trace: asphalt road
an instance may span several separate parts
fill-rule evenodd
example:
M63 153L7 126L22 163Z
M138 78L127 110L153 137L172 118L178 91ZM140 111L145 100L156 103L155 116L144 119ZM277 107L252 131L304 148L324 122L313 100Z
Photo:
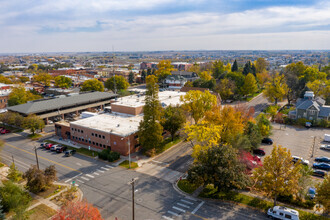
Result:
M83 192L86 199L97 207L105 219L131 219L132 212L131 187L128 183L132 178L137 178L135 189L135 213L136 219L226 219L266 219L265 214L257 212L253 210L234 205L223 203L214 203L210 201L205 202L193 198L189 198L177 192L173 187L172 183L140 172L126 170L120 167L114 167L109 163L77 154L71 157L64 157L64 155L51 152L46 150L38 149L39 165L41 169L54 164L58 173L58 181L68 183L75 182ZM1 157L4 163L10 165L12 161L12 154L19 170L26 171L31 164L36 164L36 159L34 151L34 147L37 143L26 139L20 135L14 134L8 134L0 136L6 143L1 152ZM181 169L179 160L184 160L179 158L173 158L165 154L158 158L158 159L169 163L171 168ZM189 153L189 146L182 146L181 148L169 150L169 155L174 155L186 147Z

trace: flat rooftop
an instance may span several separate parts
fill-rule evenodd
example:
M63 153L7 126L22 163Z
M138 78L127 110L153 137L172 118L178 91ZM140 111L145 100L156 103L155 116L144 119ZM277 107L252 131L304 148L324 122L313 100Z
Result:
M185 95L186 94L185 92L175 91L162 91L164 92L159 92L159 100L163 107L164 106L172 105L174 106L178 104L181 104L180 99L180 97ZM130 107L140 107L145 105L145 95L140 95L135 95L127 96L117 99L118 100L110 105L113 105L123 106Z
M125 114L117 113L108 113L104 114L101 114L69 123L72 125L75 125L104 132L105 132L121 136L125 136L129 135L138 131L139 123L143 120L143 116L139 115L135 116Z

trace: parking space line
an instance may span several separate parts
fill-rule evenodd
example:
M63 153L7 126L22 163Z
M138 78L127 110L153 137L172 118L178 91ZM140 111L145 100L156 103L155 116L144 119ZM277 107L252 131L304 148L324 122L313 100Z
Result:
M178 216L180 215L176 213L171 211L166 211L169 213L176 216Z
M204 201L202 201L192 212L192 214L195 214L204 203Z
M81 178L87 181L90 179L83 177L82 177Z
M181 201L191 205L194 203L184 200L185 199L181 199Z
M185 213L186 211L186 210L179 208L175 206L172 207L172 208Z
M183 203L177 203L177 205L187 208L190 208L190 206L182 204Z
M169 220L174 220L171 218L163 215L162 218Z

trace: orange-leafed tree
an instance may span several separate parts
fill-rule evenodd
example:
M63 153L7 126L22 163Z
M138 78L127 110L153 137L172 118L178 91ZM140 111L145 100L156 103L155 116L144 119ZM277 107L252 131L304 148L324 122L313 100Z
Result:
M52 219L53 220L75 220L79 219L90 220L101 220L103 219L98 209L90 204L86 201L82 201L71 201L64 205L59 211Z

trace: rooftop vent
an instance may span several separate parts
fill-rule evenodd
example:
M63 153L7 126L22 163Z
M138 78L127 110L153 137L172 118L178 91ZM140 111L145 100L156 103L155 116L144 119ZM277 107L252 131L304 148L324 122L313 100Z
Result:
M120 127L120 124L117 124L117 127Z

